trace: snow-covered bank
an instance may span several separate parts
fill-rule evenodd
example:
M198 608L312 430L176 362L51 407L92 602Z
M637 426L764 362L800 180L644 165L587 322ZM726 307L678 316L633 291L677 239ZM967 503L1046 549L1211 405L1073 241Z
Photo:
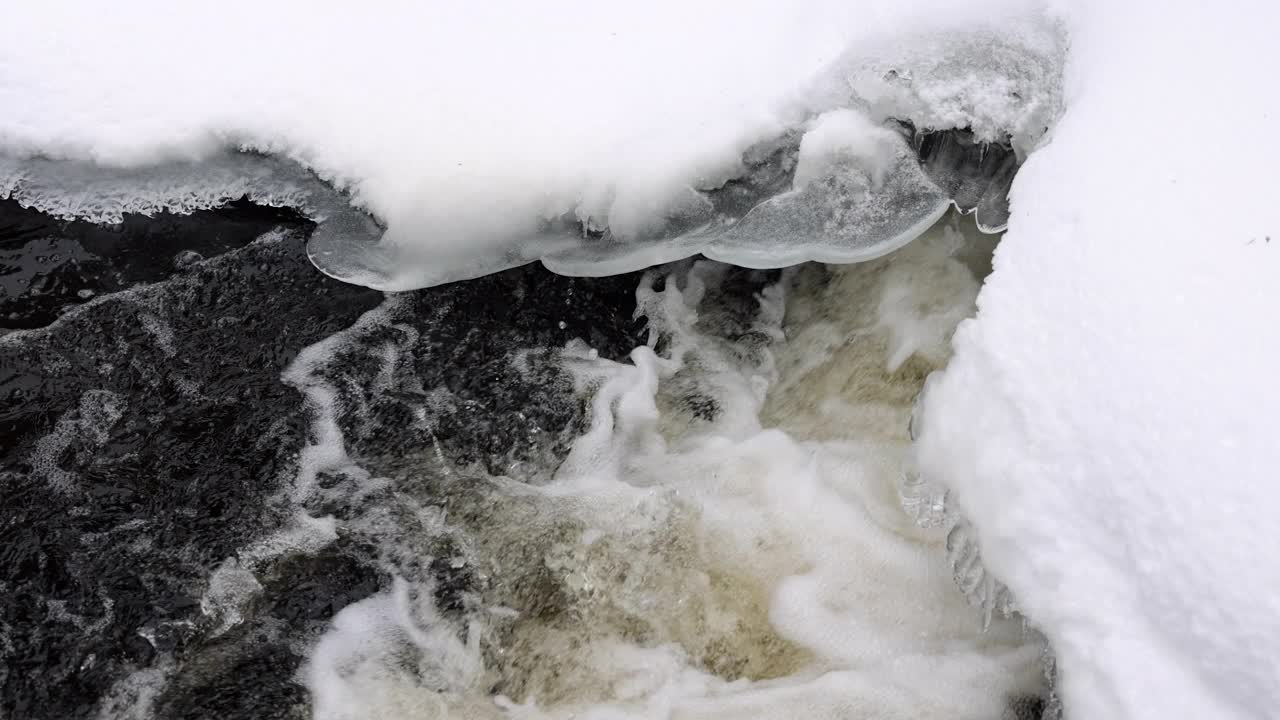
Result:
M343 189L389 229L376 258L383 288L428 284L544 257L564 273L666 261L699 251L746 264L791 263L807 257L858 260L862 211L900 212L902 196L878 194L912 169L879 122L893 116L929 128L968 127L989 140L1005 134L1029 161L1016 183L1011 227L975 320L957 336L957 357L923 402L918 464L928 480L947 484L976 529L986 562L1056 645L1069 718L1268 717L1280 706L1280 534L1270 516L1279 449L1272 430L1280 396L1269 362L1280 347L1280 290L1275 281L1280 225L1273 176L1280 150L1266 141L1280 111L1274 31L1280 14L1263 2L1059 3L1052 13L1071 34L1064 114L1042 147L1039 136L1057 115L1058 36L1030 2L758 2L699 4L660 2L619 7L590 2L346 6L237 3L175 10L168 4L24 3L8 9L0 29L0 151L23 162L41 157L39 183L26 165L7 175L0 157L0 194L79 216L113 218L125 210L205 207L240 195L306 206L314 179L246 178L238 163L189 166L232 148L263 150L300 162ZM792 205L742 245L672 245L668 230L713 227L721 208L707 196L741 174L750 146L789 137L800 165L768 188L794 199L810 188L835 188L818 203ZM943 198L923 193L915 216L890 218L872 250L882 252L946 208ZM339 244L375 239L382 228L344 221L312 236ZM131 169L124 189L60 160ZM742 203L734 224L778 196L762 193ZM811 240L840 234L848 243L828 256ZM853 213L835 200L864 199ZM553 222L569 234L538 234Z
M702 252L724 261L776 267L808 259L855 261L881 255L912 239L941 215L947 200L919 173L900 137L841 139L819 116L828 111L863 114L875 125L891 116L933 129L971 127L986 141L1006 139L1025 152L1055 115L1062 38L1028 0L849 2L829 0L619 4L566 0L536 5L502 0L471 4L377 2L356 12L340 4L236 3L182 8L142 0L108 8L89 2L26 3L8 12L0 38L0 192L49 212L113 218L123 209L199 208L245 194L268 203L292 202L304 180L264 171L254 184L226 177L244 163L222 158L227 149L256 149L294 160L350 193L351 201L377 218L387 231L343 220L313 238L312 260L335 277L388 290L429 286L543 258L558 271L590 275L636 269ZM141 197L102 196L102 167L77 170L75 162L127 169L119 181ZM5 155L73 161L71 169L7 170ZM811 130L802 182L790 184L801 137ZM756 157L762 144L779 146L783 172ZM69 198L46 192L50 174L65 179ZM874 153L850 151L878 143Z
M1280 119L1276 9L1265 3L1148 2L1064 8L1072 37L1064 113L1047 144L1030 157L1013 187L1013 217L979 301L979 315L957 333L955 358L924 399L919 455L924 475L951 485L964 511L979 529L984 560L1013 589L1024 611L1047 633L1059 658L1060 687L1070 718L1274 718L1280 705L1280 529L1274 519L1280 451L1275 427L1280 395L1274 361L1280 349L1280 206L1276 200L1280 148L1264 139Z

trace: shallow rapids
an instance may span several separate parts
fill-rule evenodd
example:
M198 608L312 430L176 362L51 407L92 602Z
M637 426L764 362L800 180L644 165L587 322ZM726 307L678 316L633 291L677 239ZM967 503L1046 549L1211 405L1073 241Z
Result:
M211 611L232 618L254 598L253 558L308 551L339 539L364 546L391 580L384 590L346 606L310 648L303 674L316 718L949 718L1033 717L1045 689L1039 647L1016 622L996 619L989 627L954 585L941 530L918 528L902 509L899 490L911 405L927 374L945 364L954 327L970 314L995 240L950 214L916 242L882 259L844 267L809 265L778 272L747 271L704 261L665 266L646 274L636 293L649 340L621 363L603 359L583 340L572 341L550 360L569 381L549 386L585 405L587 424L567 431L568 456L557 466L522 460L501 469L460 464L426 444L417 452L352 453L342 428L358 428L378 394L393 393L416 408L403 419L428 439L449 392L414 381L413 333L403 296L393 295L350 328L302 352L284 377L309 398L312 429L297 478L279 492L278 502L297 508L294 525L227 560L206 595ZM532 372L530 356L513 353L515 370ZM374 379L360 386L345 367Z

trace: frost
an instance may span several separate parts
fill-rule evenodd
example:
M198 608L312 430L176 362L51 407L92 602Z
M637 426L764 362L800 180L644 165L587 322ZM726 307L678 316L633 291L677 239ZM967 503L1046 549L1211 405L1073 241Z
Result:
M71 162L40 158L21 158L0 154L0 198L8 198L56 217L108 224L121 222L125 214L185 213L213 208L244 197L263 205L296 208L320 220L347 204L337 192L293 163L247 153L224 153L199 162L180 161L135 168L110 167L86 162Z
M1000 26L979 27L970 32L937 34L925 38L899 39L869 54L865 48L856 48L844 61L844 78L854 96L867 103L874 117L910 120L918 127L934 130L968 128L982 141L993 142L1010 136L1018 153L1024 157L1033 149L1061 112L1061 75L1065 59L1064 35L1051 23L1031 22L1015 17Z

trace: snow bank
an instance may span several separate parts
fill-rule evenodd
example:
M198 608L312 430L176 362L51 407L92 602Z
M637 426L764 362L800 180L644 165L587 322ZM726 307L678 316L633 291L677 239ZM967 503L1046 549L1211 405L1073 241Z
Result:
M92 180L70 183L72 198L22 192L23 176L0 165L0 193L64 213L81 208L108 220L126 209L207 206L243 190L244 183L227 178L226 148L261 150L295 160L350 193L351 200L381 221L387 233L346 217L313 241L312 258L331 275L388 289L431 285L545 257L558 270L580 274L616 272L709 250L709 254L737 262L782 265L809 257L847 261L887 253L931 225L947 203L910 162L871 170L885 185L842 187L767 206L735 235L724 230L789 186L768 184L709 197L734 177L752 180L751 149L778 142L785 165L812 117L834 108L855 108L877 122L893 114L932 127L970 126L992 138L1010 133L1025 145L1040 134L1055 107L1058 37L1023 0L910 1L758 0L629 3L558 2L409 3L381 0L358 8L340 3L234 2L173 8L167 3L140 0L111 6L82 1L21 4L9 10L0 32L0 155L71 160L126 170L123 181L146 198L98 197L100 168L84 169ZM832 239L810 237L772 258L767 251L795 219L815 209L832 214L842 196L861 197L859 212L836 223ZM287 189L248 188L271 203L297 195L298 178L276 167ZM906 188L916 199L898 208L885 199ZM139 167L162 167L159 180L140 178Z
M0 26L0 147L19 168L0 163L0 193L72 213L106 217L128 209L191 209L246 192L310 207L313 190L284 170L288 184L235 172L227 148L262 150L295 160L341 188L386 226L387 236L348 214L321 234L317 258L329 271L386 288L436 283L538 258L565 272L610 272L699 252L744 263L783 264L807 257L859 260L907 240L944 202L922 190L912 215L889 218L873 242L852 231L840 247L787 244L794 222L747 223L758 208L800 221L815 216L803 193L825 185L808 170L849 168L862 185L835 193L877 209L892 182L911 183L910 166L840 131L898 116L928 127L972 127L979 138L1009 134L1018 153L1030 153L1056 114L1057 36L1017 2L841 2L835 1L451 3L227 3L183 6L142 1L110 6L86 2L18 3ZM957 333L955 359L924 400L918 463L926 477L947 483L980 534L984 560L1055 643L1068 712L1074 718L1265 717L1280 705L1280 532L1271 517L1280 449L1269 421L1280 407L1271 361L1280 349L1279 208L1271 178L1280 150L1264 139L1280 113L1276 10L1261 2L1173 1L1060 7L1072 37L1065 114L1014 185L1013 216L975 320ZM800 188L786 172L731 214L709 194L745 173L763 146L787 160L811 148ZM79 179L36 162L48 183L30 180L33 156L95 167ZM93 172L122 168L140 194L128 196ZM723 244L743 228L766 230Z
M957 331L955 358L925 396L918 458L925 476L945 482L980 532L983 559L1014 591L1023 610L1047 633L1058 656L1061 692L1070 718L1274 718L1280 705L1280 529L1274 519L1280 451L1275 422L1280 402L1274 359L1280 354L1280 213L1274 176L1280 155L1275 143L1247 141L1267 134L1280 117L1280 94L1273 76L1280 63L1274 32L1280 13L1264 2L1098 4L1065 8L1072 39L1064 113L1047 145L1034 153L1013 184L1013 215L980 298L978 316Z

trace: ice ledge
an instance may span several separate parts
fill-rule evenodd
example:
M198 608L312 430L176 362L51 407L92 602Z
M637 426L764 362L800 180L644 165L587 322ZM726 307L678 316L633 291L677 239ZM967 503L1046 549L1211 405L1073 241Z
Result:
M502 255L467 258L465 246L453 257L427 258L385 241L383 227L349 202L349 198L292 160L254 153L226 152L200 162L174 162L138 169L111 168L82 162L0 156L0 196L60 218L81 218L104 224L119 223L126 214L183 213L216 208L243 197L262 205L293 208L319 223L308 244L308 255L318 268L337 279L385 290L400 290L466 279L537 260L559 274L612 276L698 254L752 268L782 267L812 260L835 263L861 262L886 254L914 239L951 205L976 214L979 226L988 233L1002 230L1008 218L1007 192L1019 163L1008 142L981 142L968 130L917 131L908 123L896 123L862 128L854 139L825 133L826 155L817 175L796 181L808 135L795 130L749 148L741 157L742 174L715 187L694 191L662 220L661 231L645 237L621 239L609 227L595 228L570 214L544 223L537 233L506 243ZM868 159L849 149L849 143L870 143L880 157Z

